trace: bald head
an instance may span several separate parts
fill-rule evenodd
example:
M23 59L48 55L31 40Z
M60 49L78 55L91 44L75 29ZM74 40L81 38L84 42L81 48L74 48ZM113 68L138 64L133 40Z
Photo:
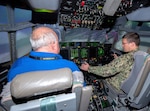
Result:
M60 44L58 42L58 37L56 33L51 29L47 27L39 27L35 29L34 29L30 38L30 40L33 50L38 51L48 52L52 52L53 54L52 46ZM54 53L58 53L56 52L54 51Z
M34 39L35 40L41 38L43 36L40 36L46 34L50 33L54 35L54 37L58 38L55 32L51 29L47 27L38 27L40 28L36 28L32 33L32 37L31 35L32 39Z

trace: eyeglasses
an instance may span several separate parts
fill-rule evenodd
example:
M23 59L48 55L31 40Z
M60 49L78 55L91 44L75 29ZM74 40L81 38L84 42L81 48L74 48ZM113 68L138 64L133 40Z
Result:
M122 43L123 45L128 44L130 43Z

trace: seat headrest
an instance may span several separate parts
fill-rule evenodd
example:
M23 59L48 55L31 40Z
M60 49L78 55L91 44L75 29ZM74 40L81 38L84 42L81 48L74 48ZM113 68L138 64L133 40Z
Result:
M146 58L149 54L146 52L140 50L136 52L135 51L134 58L135 60L136 56L143 56L146 60Z
M19 75L18 75L12 80L10 88L11 92L11 95L16 98L22 98L29 97L42 94L46 94L47 93L59 91L73 87L72 86L73 79L72 75L72 71L68 68L63 68L61 69L53 70L39 71L35 71L31 72L23 73Z

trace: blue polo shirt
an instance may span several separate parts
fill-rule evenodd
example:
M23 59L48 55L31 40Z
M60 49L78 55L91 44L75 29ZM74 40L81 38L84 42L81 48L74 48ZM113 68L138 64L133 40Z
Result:
M50 70L62 68L68 67L69 68L73 71L80 71L80 70L77 65L73 62L62 58L62 56L58 54L48 53L43 52L39 52L31 51L29 56L25 56L18 59L13 63L11 68L8 73L7 79L9 80L7 81L12 81L12 80L15 76L20 74L23 73L32 71L43 70ZM39 60L34 58L44 58L44 60Z

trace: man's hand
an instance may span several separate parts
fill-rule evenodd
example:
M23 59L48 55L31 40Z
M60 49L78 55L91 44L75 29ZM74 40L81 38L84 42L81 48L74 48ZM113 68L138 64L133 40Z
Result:
M81 64L80 69L85 70L83 71L88 71L89 67L89 64L86 62L85 62Z
M114 57L114 59L118 57L118 55L114 53L114 54L111 55Z

